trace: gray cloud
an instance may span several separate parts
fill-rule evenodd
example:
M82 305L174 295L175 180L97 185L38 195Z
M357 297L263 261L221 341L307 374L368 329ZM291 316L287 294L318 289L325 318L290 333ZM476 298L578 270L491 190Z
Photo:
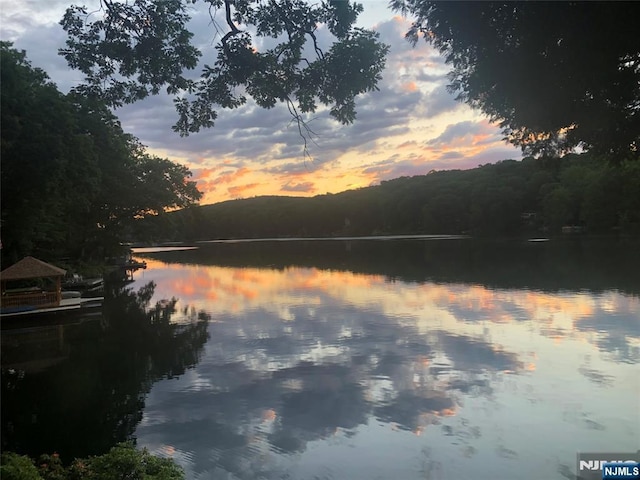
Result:
M414 154L401 159L399 155L395 155L383 161L378 162L364 169L363 173L376 176L376 180L371 183L375 185L382 181L389 180L396 178L409 176L424 175L434 169L441 169L444 164L443 162L427 160ZM448 168L452 167L449 163Z
M14 48L27 51L27 60L31 62L32 66L40 68L46 72L61 92L66 93L73 87L82 82L83 78L82 73L70 69L67 65L66 60L57 54L58 49L64 47L66 35L61 26L53 24L37 26L37 34L30 35L21 35L13 39L10 32L5 31L4 26L2 32L3 40L8 39L14 42ZM26 23L30 28L36 28Z
M422 69L416 76L416 80L427 83L437 83L441 84L447 80L447 76L443 73L439 74L428 73Z
M464 158L463 154L457 151L450 151L442 154L439 158L439 160L448 160L455 159Z
M487 127L479 122L467 121L463 121L458 123L448 125L443 133L439 136L426 142L427 145L432 146L443 146L448 144L454 140L478 133Z
M324 165L333 161L332 157L326 156L316 157L310 160L303 160L284 163L262 169L267 173L282 175L292 174L309 173L320 170L325 167Z
M457 110L462 104L454 99L456 98L448 92L445 85L440 85L430 92L421 106L424 118L433 118L443 113Z

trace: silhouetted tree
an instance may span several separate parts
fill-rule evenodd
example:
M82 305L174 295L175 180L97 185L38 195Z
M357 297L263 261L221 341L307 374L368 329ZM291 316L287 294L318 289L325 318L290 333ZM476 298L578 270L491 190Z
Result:
M494 121L498 121L508 139L529 154L554 154L567 152L578 145L618 159L625 156L638 157L640 145L640 37L637 33L637 20L640 16L640 5L636 2L455 2L408 0L392 0L391 8L416 17L406 37L415 44L421 35L439 50L453 68L449 75L451 91L457 93L457 98L486 113Z
M71 66L85 73L85 84L76 89L84 94L100 97L113 106L130 103L165 90L174 96L179 118L173 129L184 135L213 126L217 108L235 108L245 104L249 96L261 107L270 108L279 103L286 104L304 136L306 125L303 114L315 111L319 103L330 107L330 114L342 123L351 123L355 118L355 96L374 90L381 77L387 47L379 42L377 33L352 26L363 6L345 1L330 0L312 4L302 0L255 2L247 0L203 0L209 7L213 26L218 40L216 58L205 64L199 79L190 78L185 72L196 68L201 52L190 42L194 34L188 30L190 0L141 0L136 2L102 1L101 10L90 15L85 7L70 6L61 22L69 37L66 48L59 50ZM317 27L324 23L334 42L326 49L325 32ZM213 12L221 11L224 21L218 23Z
M38 255L47 258L64 256L101 258L122 240L122 235L139 218L160 213L167 209L185 207L198 201L201 196L194 181L190 181L191 172L184 166L148 154L136 138L123 132L118 120L102 103L75 94L63 95L48 78L45 72L30 65L25 54L14 49L3 41L0 45L1 63L1 179L3 262L9 264L25 255Z

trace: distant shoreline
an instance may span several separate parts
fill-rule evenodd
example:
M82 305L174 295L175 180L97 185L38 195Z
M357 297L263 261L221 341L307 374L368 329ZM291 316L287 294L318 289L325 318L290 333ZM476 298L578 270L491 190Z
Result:
M352 236L322 237L282 237L260 238L221 239L207 240L202 240L194 243L245 243L254 242L277 241L332 241L355 240L377 240L381 241L388 240L417 239L434 240L464 239L473 238L468 235L448 235L409 234L405 235L388 235Z

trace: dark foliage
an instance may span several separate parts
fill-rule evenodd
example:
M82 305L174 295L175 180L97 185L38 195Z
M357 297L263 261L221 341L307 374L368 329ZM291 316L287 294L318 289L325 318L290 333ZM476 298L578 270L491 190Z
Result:
M72 94L63 96L42 70L31 67L24 52L17 51L4 41L1 46L1 141L2 259L5 266L28 254L48 259L67 257L101 260L117 247L122 235L136 218L160 214L167 208L186 207L201 197L193 181L187 181L191 174L186 167L147 154L138 140L123 131L118 121L103 104Z
M392 0L392 8L414 16L415 20L406 37L414 43L422 36L439 50L453 68L449 75L451 91L458 94L458 98L481 110L501 125L508 140L521 147L529 154L555 154L567 152L577 145L616 158L627 156L638 158L640 144L640 37L637 33L637 20L640 16L640 3L633 2L438 2L415 0Z
M146 395L155 381L181 375L197 364L208 337L208 315L194 310L177 311L175 298L151 304L156 284L149 283L137 292L109 283L101 317L70 320L66 326L58 321L50 326L40 324L36 332L23 329L3 331L2 358L2 451L9 450L34 457L47 452L57 452L66 464L78 457L102 454L119 442L129 441L142 417Z
M41 455L36 462L26 456L18 455L12 452L3 452L0 465L0 472L4 480L99 480L119 478L134 480L184 480L184 472L173 460L154 456L145 449L137 451L132 443L120 443L103 455L74 460L73 464L66 468L57 453Z
M259 107L270 108L281 102L287 105L303 136L309 134L303 114L317 111L318 104L328 106L333 117L343 123L351 123L355 118L355 98L360 94L377 89L388 48L378 41L378 35L372 31L353 27L362 5L332 0L311 4L303 0L257 2L246 0L203 0L209 7L212 29L216 39L216 57L207 60L198 80L186 74L195 68L202 53L190 43L193 35L188 26L191 1L175 0L145 0L133 2L103 1L101 10L90 14L85 7L70 6L61 22L69 37L66 48L60 50L70 66L85 73L85 83L77 89L86 95L96 96L115 106L135 101L165 90L174 96L179 119L173 129L185 135L213 125L219 108L237 108L252 98ZM326 48L324 35L331 38L332 43ZM328 31L318 31L319 24L326 24Z

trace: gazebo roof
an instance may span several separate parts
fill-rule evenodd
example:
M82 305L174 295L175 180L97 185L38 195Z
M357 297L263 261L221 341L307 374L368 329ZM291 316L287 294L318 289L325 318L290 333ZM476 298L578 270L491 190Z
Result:
M65 270L42 261L30 256L28 256L2 271L0 273L0 279L3 281L35 278L64 276L67 270Z

